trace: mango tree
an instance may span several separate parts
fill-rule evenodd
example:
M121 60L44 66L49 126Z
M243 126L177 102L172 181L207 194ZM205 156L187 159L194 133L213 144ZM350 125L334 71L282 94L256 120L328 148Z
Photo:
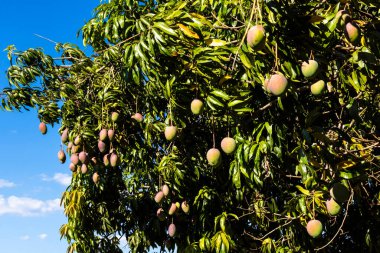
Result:
M60 57L47 56L41 49L16 50L13 46L8 47L10 64L7 74L10 86L2 90L2 108L6 110L36 109L41 122L40 129L44 135L51 124L59 124L64 149L57 148L59 161L67 163L72 172L72 182L63 194L62 201L68 220L60 229L61 235L68 241L68 252L121 252L120 239L125 237L131 252L145 252L152 248L175 250L179 252L307 252L322 250L329 252L375 252L380 246L380 171L379 166L380 142L380 64L380 5L378 1L338 1L222 0L160 1L111 0L101 2L94 12L94 16L81 29L83 44L93 48L93 55L86 55L77 45L56 43L55 48Z

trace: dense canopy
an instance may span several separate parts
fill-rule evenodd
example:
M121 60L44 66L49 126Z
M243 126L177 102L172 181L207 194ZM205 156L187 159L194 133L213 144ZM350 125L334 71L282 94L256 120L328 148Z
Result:
M145 252L152 248L175 250L179 252L308 252L321 250L325 252L376 252L380 246L380 43L380 5L378 1L240 0L139 1L131 0L111 0L102 2L95 10L93 18L82 27L80 34L84 43L93 49L93 55L88 56L75 45L57 43L55 47L60 57L47 56L42 49L17 50L12 45L9 49L10 66L7 72L9 87L1 91L2 108L8 110L37 109L42 133L52 124L60 123L63 148L56 147L60 161L67 163L72 172L72 182L61 198L68 220L59 230L68 243L68 252L120 252L120 239L125 237L131 252Z

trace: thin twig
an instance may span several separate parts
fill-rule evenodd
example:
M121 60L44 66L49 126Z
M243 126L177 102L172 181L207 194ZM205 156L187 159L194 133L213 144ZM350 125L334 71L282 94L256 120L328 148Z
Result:
M214 12L211 13L212 15L222 26L213 26L214 28L219 29L224 29L237 30L245 26L246 25L244 25L233 27L227 25L220 20L218 18L215 14Z
M260 0L259 0L255 3L257 3L257 8L258 14L260 21L261 24L262 22L262 16L261 9L263 5L264 4L260 3ZM257 14L256 16L256 24L257 22Z
M370 178L372 178L379 183L380 183L380 180L376 177L373 175L369 175Z
M276 71L279 71L279 66L278 51L278 46L276 41L275 48L275 67Z
M256 116L258 113L267 109L277 102L277 98L276 100L273 100L262 107L258 109L258 110L252 113L252 117Z
M243 214L240 216L239 215L239 220L244 217L250 215L254 214L256 212L254 211L250 211L250 212Z
M237 57L237 56L239 53L239 51L241 47L244 42L249 29L250 28L249 25L251 22L253 18L253 15L255 11L256 5L254 4L253 3L252 7L249 20L248 22L248 26L247 24L246 29L242 39L236 52L232 66L231 70L233 71L234 69Z
M374 19L377 17L369 13L365 12L361 10L358 10L358 12L364 15L365 15L370 18Z
M212 114L212 123L213 131L212 135L213 139L213 147L214 149L216 145L215 136L215 128L214 117Z
M303 177L301 176L287 175L286 176L286 177L291 178L301 179Z
M111 48L119 46L124 43L129 41L130 40L131 40L136 37L141 35L141 33L137 33L139 34L136 34L118 43L103 50L102 50L95 53L99 54L105 51L106 51Z
M233 30L238 30L242 28L243 27L245 26L243 25L241 26L232 27L228 26L213 26L213 28L218 29Z
M58 44L58 42L56 42L50 39L38 34L33 34L36 36L46 40L55 44Z
M276 100L273 100L262 107L258 109L260 110L258 111L262 111L270 107L276 102L277 102L277 98Z
M230 127L229 114L229 110L227 113L227 136L230 137Z
M171 97L169 100L169 109L170 119L169 117L170 122L170 126L173 126L172 112L172 108Z
M345 152L350 153L360 152L361 151L371 149L378 146L379 144L379 142L377 142L369 146L367 146L357 150L349 150L345 149Z
M138 96L136 96L135 103L135 111L137 114L138 110Z

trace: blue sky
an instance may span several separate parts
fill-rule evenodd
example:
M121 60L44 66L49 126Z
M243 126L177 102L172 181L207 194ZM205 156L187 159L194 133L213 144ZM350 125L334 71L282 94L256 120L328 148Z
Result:
M60 139L58 133L58 125L53 128L49 127L47 135L43 136L38 130L38 122L36 111L22 112L8 112L0 111L0 133L1 139L0 156L0 238L1 252L8 253L53 253L66 252L66 241L60 241L59 228L67 220L58 204L61 196L70 180L70 173L67 163L62 165L58 162L57 153L60 147ZM69 42L81 44L81 40L76 38L76 34L79 28L91 17L93 8L99 4L98 0L19 0L15 1L1 1L0 11L0 89L9 85L4 74L9 65L6 55L2 50L12 43L21 51L33 47L43 47L46 53L55 54L54 44L33 35L39 34L58 42Z

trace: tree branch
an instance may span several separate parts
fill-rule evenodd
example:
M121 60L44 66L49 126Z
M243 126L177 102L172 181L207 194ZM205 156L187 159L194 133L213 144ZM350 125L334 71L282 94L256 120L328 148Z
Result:
M261 241L265 239L268 236L274 232L285 226L289 225L291 223L296 219L298 219L301 217L299 216L298 216L294 218L289 217L290 220L289 221L285 223L280 225L269 232L263 236L259 238L254 236L250 234L244 230L244 232L243 233L249 236L255 240Z

